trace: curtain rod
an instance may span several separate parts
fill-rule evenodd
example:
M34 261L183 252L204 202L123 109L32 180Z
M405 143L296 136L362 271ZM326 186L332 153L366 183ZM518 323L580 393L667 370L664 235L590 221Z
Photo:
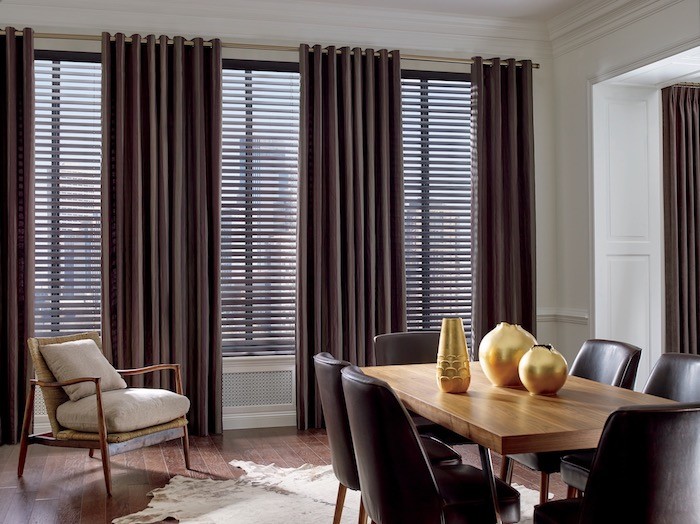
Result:
M700 88L700 83L692 82L680 82L672 85L671 87L685 87Z
M253 50L260 50L284 52L298 52L300 48L292 46L271 45L265 44L253 44L230 42L221 42L222 48ZM412 54L401 55L401 60L435 62L465 64L473 64L474 60L467 58L460 58L433 56L413 55ZM89 41L101 41L101 35L72 34L58 33L43 33L35 32L34 37L38 39L74 40ZM184 45L194 45L193 40L186 40ZM484 65L492 65L492 60L483 60ZM536 69L540 68L539 63L533 63L532 67ZM20 37L24 34L19 30L14 33ZM522 62L516 60L516 66L521 66ZM0 35L4 35L5 31L0 29ZM131 42L131 37L126 37L125 40ZM209 42L204 42L205 46L212 44ZM171 44L173 42L170 38L167 43Z

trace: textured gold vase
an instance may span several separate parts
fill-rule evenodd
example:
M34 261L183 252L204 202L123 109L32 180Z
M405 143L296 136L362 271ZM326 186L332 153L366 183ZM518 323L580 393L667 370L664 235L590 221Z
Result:
M542 395L554 395L565 384L568 374L568 366L564 357L551 345L535 345L523 356L519 363L519 376L524 386L531 394Z
M504 387L521 387L522 383L519 376L518 367L520 360L531 347L538 343L533 335L518 325L501 322L492 330L484 336L479 346L479 360L484 373L493 385Z
M456 317L447 317L442 319L442 326L439 341L437 359L437 383L440 390L449 393L461 393L467 391L471 379L465 334L462 318Z

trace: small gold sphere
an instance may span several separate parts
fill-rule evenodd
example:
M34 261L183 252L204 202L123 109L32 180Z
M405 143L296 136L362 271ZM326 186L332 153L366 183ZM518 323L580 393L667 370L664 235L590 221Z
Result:
M501 322L492 330L484 336L479 346L479 361L484 373L493 385L505 387L522 387L518 372L518 364L523 356L537 341L533 335L519 325L510 324L506 322Z
M567 379L568 366L564 357L550 345L534 345L522 358L519 363L519 376L526 389L532 394L541 395L554 395L562 388Z

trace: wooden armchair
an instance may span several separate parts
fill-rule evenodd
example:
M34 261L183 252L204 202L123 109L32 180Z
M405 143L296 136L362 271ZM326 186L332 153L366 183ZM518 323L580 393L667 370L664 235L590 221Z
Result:
M107 494L111 496L110 456L180 438L182 442L186 468L190 469L187 420L184 416L189 408L189 400L182 415L165 422L149 425L148 409L152 404L144 403L143 426L120 432L110 431L111 421L104 407L121 401L117 396L126 394L101 390L101 377L82 376L58 382L47 363L40 349L44 346L91 339L102 352L101 340L98 333L93 332L52 338L29 338L28 349L34 365L36 377L30 381L30 390L26 404L21 437L18 467L18 477L22 477L29 444L38 444L61 447L88 448L91 458L95 449L100 449ZM59 407L67 403L78 404L72 401L64 390L64 386L77 385L91 382L95 384L95 393L80 400L82 408L77 412L90 411L96 404L96 413L85 413L93 419L85 422L97 426L97 431L83 431L69 428L61 424L57 415ZM118 391L132 393L138 396L160 395L179 403L179 410L183 412L182 382L179 364L162 364L135 369L115 371L123 377L167 370L173 371L176 395L166 390L137 388L126 388ZM41 387L52 432L40 434L28 434L32 423L36 386ZM83 410L88 403L90 410ZM135 409L140 409L137 402Z

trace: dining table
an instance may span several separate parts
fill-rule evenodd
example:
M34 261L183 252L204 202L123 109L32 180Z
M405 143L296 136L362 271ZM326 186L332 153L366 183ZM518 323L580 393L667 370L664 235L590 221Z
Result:
M472 362L470 367L471 377L466 393L445 393L438 388L435 363L362 367L364 373L388 383L406 407L412 411L474 441L478 446L483 473L490 488L494 522L501 524L496 495L496 479L494 475L491 456L492 451L503 456L522 453L575 450L596 448L608 416L617 409L626 406L657 404L671 404L675 401L568 375L565 385L554 395L533 395L521 387L497 387L492 385L477 362Z

